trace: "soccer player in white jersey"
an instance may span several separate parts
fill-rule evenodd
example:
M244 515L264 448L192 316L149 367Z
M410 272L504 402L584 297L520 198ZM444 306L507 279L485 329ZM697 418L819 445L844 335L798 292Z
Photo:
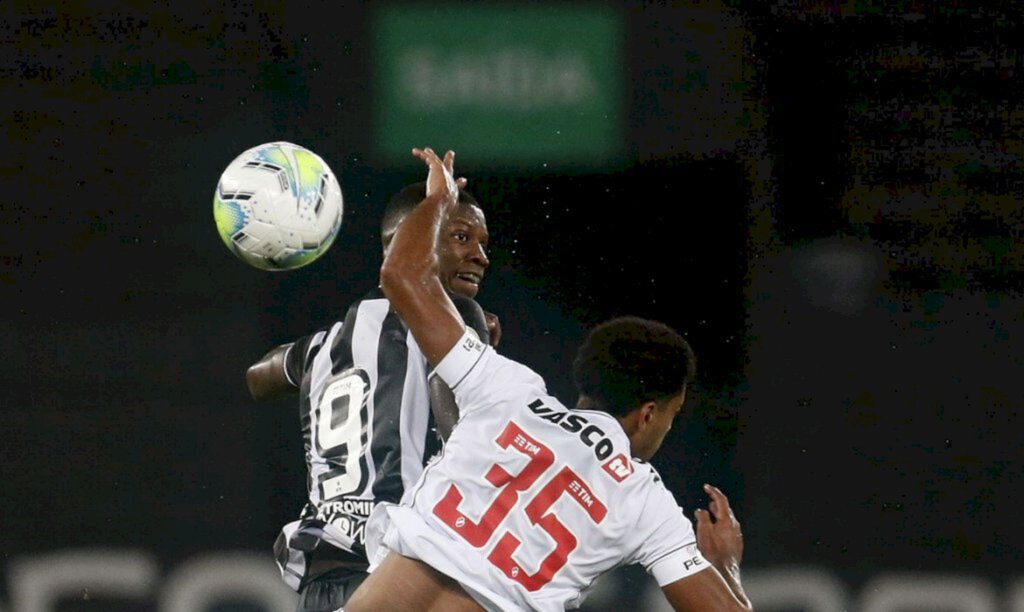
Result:
M271 351L247 371L247 382L256 400L298 389L301 424L308 472L308 498L298 520L284 526L273 550L285 582L300 593L298 612L332 611L342 605L366 576L365 524L375 503L399 501L405 489L415 483L427 461L440 447L434 428L445 438L457 414L451 394L439 379L430 381L429 399L426 361L412 337L378 288L349 307L344 318L314 333ZM484 215L473 198L465 194L449 219L445 238L438 245L446 289L453 293L466 321L484 337L496 342L499 331L494 315L488 320L473 300L489 262L485 253L488 235ZM382 220L381 235L385 253L396 226L425 197L425 182L406 187L390 199Z
M378 505L370 522L385 530L381 549L369 552L376 567L344 608L349 612L392 610L560 610L578 606L599 576L621 565L640 563L653 575L676 610L751 610L740 583L741 533L724 494L708 485L713 520L705 510L697 512L698 534L647 461L655 454L683 405L686 383L693 374L693 355L684 338L663 324L634 318L615 319L591 330L574 364L574 377L582 395L576 409L568 410L546 392L544 381L527 367L501 356L467 332L438 278L439 262L435 254L439 233L465 179L452 179L452 151L441 160L429 149L413 151L429 165L427 197L399 228L381 270L382 288L437 372L454 390L461 416L441 455L428 466L400 505Z

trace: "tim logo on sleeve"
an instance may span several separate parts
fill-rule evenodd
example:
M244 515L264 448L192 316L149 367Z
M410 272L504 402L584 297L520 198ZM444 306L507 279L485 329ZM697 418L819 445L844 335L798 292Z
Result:
M626 456L620 453L602 465L602 468L614 479L618 482L622 482L633 473L633 468L632 464Z

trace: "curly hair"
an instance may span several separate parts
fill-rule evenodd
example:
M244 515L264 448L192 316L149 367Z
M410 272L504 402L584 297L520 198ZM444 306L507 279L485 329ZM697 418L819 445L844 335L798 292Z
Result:
M586 335L573 364L573 378L579 394L593 400L599 409L614 415L625 415L646 401L661 401L679 393L696 376L696 357L688 342L676 331L661 323L636 317L620 317L599 324Z

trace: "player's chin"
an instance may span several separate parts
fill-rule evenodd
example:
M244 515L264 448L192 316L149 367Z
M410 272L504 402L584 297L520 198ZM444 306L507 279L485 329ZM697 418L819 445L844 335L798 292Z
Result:
M450 288L452 292L463 297L474 298L479 291L479 284L471 281L465 280L456 276L450 279Z

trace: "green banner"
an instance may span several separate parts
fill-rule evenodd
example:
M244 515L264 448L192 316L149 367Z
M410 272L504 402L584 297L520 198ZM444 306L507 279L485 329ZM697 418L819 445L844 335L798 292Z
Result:
M388 160L406 160L413 145L457 150L466 162L516 165L541 164L595 166L621 158L624 148L623 109L624 29L619 14L609 6L580 4L519 6L518 5L396 5L379 10L376 21L375 119L374 140L378 155Z

